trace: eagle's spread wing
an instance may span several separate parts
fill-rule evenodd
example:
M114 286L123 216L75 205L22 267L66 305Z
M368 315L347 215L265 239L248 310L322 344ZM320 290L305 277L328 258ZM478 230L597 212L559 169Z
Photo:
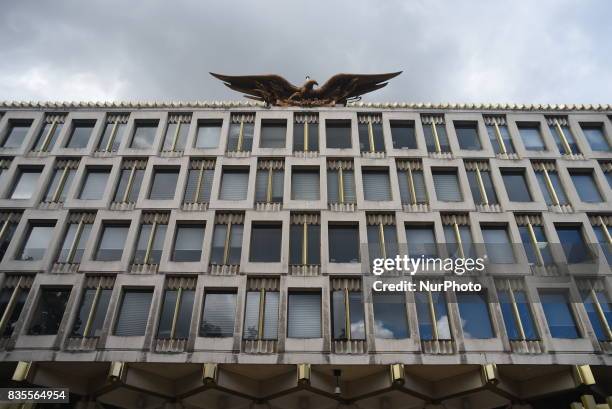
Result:
M273 104L278 100L283 100L288 98L300 89L293 85L281 76L272 74L268 75L256 75L234 76L211 73L210 74L224 82L226 86L234 90L244 93L247 98L263 101L269 104Z
M399 75L401 71L397 72L378 74L349 74L343 73L332 76L323 86L315 90L318 98L325 99L331 99L335 100L337 104L345 104L347 99L357 97L361 95L381 88L387 85L386 81Z

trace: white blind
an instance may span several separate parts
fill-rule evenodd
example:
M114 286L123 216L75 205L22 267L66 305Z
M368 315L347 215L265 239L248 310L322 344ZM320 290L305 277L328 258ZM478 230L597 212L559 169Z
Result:
M195 197L197 190L200 171L199 169L191 169L188 175L188 179L185 191L185 196L184 201L187 203L205 203L209 202L211 193L214 170L208 169L203 171L200 188L199 197Z
M328 200L329 203L339 203L339 189L338 170L327 170L327 178Z
M319 200L320 195L319 192L319 172L315 170L294 170L292 173L292 199L299 200Z
M434 172L433 175L434 183L437 197L439 201L453 202L462 201L462 195L459 187L458 178L456 172L450 172L444 171L442 172Z
M290 293L288 303L288 337L293 338L321 338L321 295L317 292L311 293Z
M201 336L212 337L229 337L233 336L234 328L236 298L236 293L208 293L205 297L205 301L201 331Z
M248 179L249 175L248 170L224 170L223 173L220 194L220 199L225 200L246 200L248 188Z
M278 314L279 304L279 292L274 292L270 291L265 293L264 325L263 334L264 339L277 339L278 335L278 322L279 318Z
M244 339L257 339L258 335L259 315L260 291L249 291L246 296L245 311L244 323L243 336Z
M363 171L364 196L365 200L378 201L387 201L391 200L391 191L388 171Z
M152 291L147 291L133 290L124 292L122 304L115 330L115 335L120 336L144 336L152 297Z
M345 203L355 203L356 201L355 185L354 174L352 170L343 170L344 188L344 197Z

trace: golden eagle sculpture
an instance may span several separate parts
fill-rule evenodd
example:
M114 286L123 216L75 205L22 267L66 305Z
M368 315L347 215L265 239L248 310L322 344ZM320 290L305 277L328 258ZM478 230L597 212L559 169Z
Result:
M224 82L226 86L233 90L244 93L246 98L264 102L268 105L279 106L299 106L308 107L345 105L351 101L358 100L361 95L385 87L388 81L402 73L398 72L377 74L350 74L342 73L332 76L323 86L315 88L318 82L307 77L305 83L300 87L294 85L281 76L272 74L268 75L255 75L233 76L211 73L210 74Z

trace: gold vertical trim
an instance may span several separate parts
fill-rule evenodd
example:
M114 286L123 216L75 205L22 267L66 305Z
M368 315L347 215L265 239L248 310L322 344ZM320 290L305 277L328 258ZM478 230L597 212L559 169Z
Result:
M436 126L435 121L432 121L431 124L432 131L434 138L435 148L437 153L441 153L441 147L437 130Z
M308 122L305 120L303 124L304 128L304 151L307 152L309 151L309 131Z
M382 223L378 223L378 232L379 236L380 248L382 258L386 259L387 258L386 251L386 247L384 235L384 228Z
M302 265L307 265L308 245L307 246L308 230L307 224L305 221L303 224L303 233L302 254Z
M14 289L8 302L5 310L0 321L0 334L4 333L4 331L10 316L12 315L20 289L20 286L24 276L20 276L19 280Z
M266 293L264 288L261 288L260 291L259 303L258 330L258 339L260 340L264 338L264 317L265 301L265 297Z
M82 217L77 226L77 229L71 245L67 259L67 263L72 263L82 232L84 223L84 217Z
M339 186L339 195L340 203L344 205L345 200L344 193L344 184L343 169L341 165L338 170Z
M149 263L149 259L151 255L153 245L156 232L157 225L157 221L154 221L152 225L149 237L147 242L147 246L144 259L144 264L148 264Z
M198 170L198 176L196 190L193 200L196 203L200 203L201 188L203 179L204 170L204 166L202 163L202 165Z
M596 293L592 287L590 293L592 299L599 319L608 340L612 342L612 331L609 326L604 312Z
M557 130L559 137L560 137L565 150L568 155L572 154L571 148L567 140L563 130L557 119L555 119L554 122L555 129Z
M183 288L179 287L177 291L177 297L173 314L170 336L171 339L174 339L176 334L176 330L177 324L180 308L180 303L181 301Z
M107 152L111 152L112 150L112 145L116 136L118 125L119 120L117 118L113 124L113 125L109 139L105 148L106 153Z
M534 250L538 263L541 267L545 265L543 257L539 248L538 243L533 226L530 221L528 221L526 226L528 230L530 238L531 239Z
M416 190L414 184L413 175L412 170L410 165L407 166L408 185L410 193L412 204L417 204Z
M272 181L273 173L272 166L270 166L268 170L267 183L266 202L271 204L272 200Z
M608 227L601 216L598 216L600 227L604 232L608 245L612 245L612 236L608 230ZM1 234L0 236L1 238Z
M460 233L460 230L457 221L453 222L453 226L454 232L458 246L459 251L461 258L465 258L465 254L464 252L463 245Z
M129 193L131 189L135 175L136 169L137 164L134 164L131 170L122 199L122 203L126 203L128 199Z
M483 180L480 171L478 164L475 167L478 184L480 189L483 202L482 204L484 205L488 205L489 203L488 197L485 188Z
M90 310L89 311L88 316L84 330L83 337L89 337L91 328L97 307L102 288L100 282L96 288L96 289Z
M554 188L554 186L547 170L544 166L542 171L544 175L545 181L550 194L553 205L557 206L561 204L560 203L558 197Z
M368 118L368 136L370 152L375 152L374 140L373 129L371 118Z
M3 239L5 235L7 230L10 223L10 218L9 216L4 222L1 229L0 230L0 240L2 240Z
M495 120L493 123L497 140L502 154L506 154L507 152L506 148L505 143L503 140L499 126Z
M181 124L181 120L179 119L176 123L176 128L174 133L173 140L171 148L172 153L173 152L176 150L176 146L178 141L178 138L180 130Z
M237 151L242 151L243 140L244 124L244 119L241 119L240 124L238 140L237 145Z
M57 121L58 120L54 119L49 130L45 136L43 140L43 142L40 149L41 152L46 152L48 147L48 145L50 142L51 135L54 134L57 126Z
M349 341L351 340L350 309L349 296L349 292L348 288L344 288L344 293L345 315L345 330L346 336Z
M59 200L60 195L63 190L67 177L67 175L69 171L69 167L67 164L63 169L61 174L60 179L52 197L52 202L58 202Z
M514 318L518 329L521 340L526 340L525 332L522 323L516 300L510 281L508 279L508 290L512 305Z
M228 264L229 254L229 249L230 251L229 245L230 241L231 227L232 226L231 222L228 222L227 225L226 235L225 239L224 248L224 253L223 264L226 265Z
M431 291L427 291L428 297L429 306L432 323L433 336L436 341L439 340L439 336L438 332L436 314L435 307L433 301L433 297L431 293Z

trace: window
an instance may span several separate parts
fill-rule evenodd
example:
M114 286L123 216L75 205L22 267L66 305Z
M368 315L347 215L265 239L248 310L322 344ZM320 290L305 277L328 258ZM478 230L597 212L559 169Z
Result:
M129 116L124 114L109 114L106 119L105 129L97 148L97 152L117 152L123 139Z
M493 205L498 204L498 200L491 176L488 162L466 162L467 177L474 202L478 205Z
M5 338L11 337L19 320L22 311L28 296L33 279L27 276L7 275L4 281L2 290L0 292L0 309L1 313L0 328L0 337Z
M506 226L481 226L483 237L485 244L487 256L490 263L495 264L508 264L515 263L514 252L508 233Z
M321 327L321 293L318 291L289 291L288 300L287 337L292 338L322 338Z
M372 294L373 304L375 337L383 339L402 339L409 338L407 314L404 294L373 292Z
M136 249L133 259L133 264L159 264L161 260L162 251L167 228L168 215L164 214L143 214L143 222L140 226Z
M547 120L550 131L560 152L567 155L579 154L580 152L574 137L569 127L569 123L566 117L548 117Z
M18 254L17 259L23 261L37 261L42 260L48 247L50 246L53 232L55 226L55 222L50 223L35 223L30 225L23 245L20 252Z
M112 292L112 278L100 277L87 277L85 286L78 314L76 318L72 329L71 336L76 337L98 337L102 335L102 330Z
M8 120L8 129L5 135L3 140L2 147L8 149L15 149L21 147L25 138L29 131L32 124L32 120Z
M543 227L540 225L534 225L527 221L526 225L519 225L519 231L528 260L530 264L542 266L554 264L549 244L546 237ZM524 216L525 218L529 218L529 216Z
M210 202L212 186L214 174L214 168L215 164L214 160L191 160L190 167L188 174L187 183L185 190L184 202L185 204L206 203Z
M575 339L580 338L573 313L569 302L567 292L558 290L540 290L539 294L541 302L552 338Z
M326 128L326 147L333 149L347 149L352 147L351 138L351 120L325 120Z
M517 170L515 169L502 169L501 174L508 196L509 200L513 202L529 202L533 201L525 178L525 173L524 169Z
M65 119L65 115L50 114L45 116L43 128L41 129L36 142L32 150L39 152L48 152L52 150L61 132Z
M542 137L539 123L517 123L518 130L521 137L526 150L537 151L545 151L547 150Z
M116 190L113 202L118 203L134 203L137 201L142 183L143 183L145 170L147 162L144 160L129 160L123 162L119 183Z
M391 120L390 122L392 141L394 149L418 149L416 138L415 127L414 121Z
M175 196L175 192L178 181L179 169L175 168L156 168L153 172L153 179L149 194L149 199L154 200L173 200Z
M562 205L567 205L568 201L563 187L555 167L554 163L540 162L542 163L534 163L533 167L536 172L536 177L546 203L549 205L557 206Z
M147 120L138 120L134 122L134 129L131 143L130 148L135 149L149 149L153 148L155 138L159 122L160 121L154 120L155 121Z
M470 121L454 121L454 125L460 148L464 150L481 150L482 148L479 136L478 129L478 123Z
M234 333L235 314L236 306L236 293L225 291L207 291L205 295L203 314L200 329L200 336L205 337L232 337Z
M38 168L37 169L19 168L18 171L18 175L13 187L10 197L12 199L26 200L31 199L35 192L41 175L42 169Z
M437 199L444 202L456 202L463 201L463 197L459 186L459 182L456 170L434 170L432 173Z
M451 340L451 335L446 300L444 293L440 292L415 292L415 299L420 336L421 340Z
M499 285L498 297L508 338L512 341L538 340L538 335L526 293L520 285L507 283Z
M360 251L359 230L358 225L328 225L329 243L329 261L333 263L355 263L360 261Z
M109 224L103 226L102 232L95 258L98 261L120 261L122 257L129 228L127 225L117 225Z
M168 117L168 123L164 140L163 151L168 152L181 152L185 150L191 119L191 114L170 114Z
M328 161L327 178L327 183L328 203L333 204L351 204L356 203L355 183L354 178L353 163L350 161Z
M597 216L599 217L591 217L592 226L596 236L599 244L607 260L608 264L612 264L612 236L611 227L607 224L608 217Z
M587 287L581 284L581 296L592 327L598 340L604 342L612 340L612 334L610 327L612 324L612 307L608 298L603 288L595 290L592 286L588 286L590 288L584 288Z
M57 260L58 263L81 263L86 244L91 233L93 220L95 216L94 214L73 214L69 216L70 222L63 241Z
M88 144L95 126L95 121L86 121L78 120L73 122L73 127L72 125L71 135L67 145L67 148L81 149L86 148Z
M591 150L596 151L606 152L610 151L610 146L607 140L604 132L604 128L602 123L580 123L581 128L583 133L587 140L591 148Z
M319 169L311 169L299 167L292 167L292 184L291 188L292 194L292 200L320 200Z
M364 195L364 200L375 201L388 201L392 200L391 188L388 169L384 170L364 169L362 171Z
M408 248L408 255L412 258L417 258L422 256L426 258L435 258L438 254L437 244L434 231L434 225L412 225L406 224L405 229Z
M294 116L293 141L293 150L300 152L310 152L308 151L317 152L319 149L319 123L318 114L300 113L295 113Z
M148 317L153 294L153 291L148 289L124 289L120 309L114 331L114 335L119 336L144 336L147 325Z
M222 126L222 120L199 120L198 123L197 133L195 145L196 148L207 149L213 149L218 147L221 134Z
M383 152L385 151L382 121L382 116L379 114L369 114L365 115L358 115L358 128L360 147L360 152Z
M86 200L99 200L103 198L107 183L110 173L110 169L87 169L79 197L79 199Z
M284 185L283 181L284 177L284 162L279 160L261 160L258 164L258 169L256 178L255 199L256 203L282 203L283 199L283 189Z
M252 147L254 131L254 122L255 114L232 114L231 117L227 147L227 152L246 152L251 151Z
M172 260L178 262L199 262L201 259L204 235L204 225L179 224L176 229Z
M300 214L296 214L292 216L290 231L290 265L320 265L320 234L319 215Z
M40 291L39 297L36 308L31 320L28 335L56 335L63 317L68 299L70 295L71 288L60 288L42 287Z
M286 144L287 123L286 120L261 120L261 133L260 148L285 148Z
M224 200L247 200L249 172L248 168L232 169L223 168L219 199Z
M488 303L486 294L482 292L473 293L465 292L457 292L456 294L463 331L464 337L468 339L487 339L494 338L494 334L491 322Z
M78 160L59 160L56 165L52 180L48 187L45 195L44 202L57 203L62 203L66 200L68 191L74 179L78 165Z
M157 333L157 339L188 339L189 337L191 319L195 295L196 278L175 277L171 277L166 280L166 285Z
M0 261L2 260L5 254L8 247L12 240L17 227L17 223L19 219L19 215L14 213L0 213Z
M415 205L428 203L422 167L422 163L415 161L397 161L397 171L400 194L402 203Z
M365 340L365 332L364 309L362 294L358 280L349 280L352 282L358 281L355 285L350 285L351 288L341 288L341 283L348 280L332 280L332 282L338 281L338 284L334 285L331 296L332 320L332 333L334 340Z
M388 258L395 257L398 253L397 234L395 225L392 216L382 215L367 215L368 223L367 230L368 246L370 263L377 258Z
M583 235L582 227L580 226L555 225L558 236L566 258L567 262L572 264L588 262L592 261L592 254L590 249L587 245Z
M451 151L443 116L423 116L421 117L426 144L428 153L446 153Z
M240 224L231 222L232 223L217 223L214 230L211 257L211 264L216 265L239 265L240 263L243 234L243 226L240 220ZM231 215L226 218L231 218Z
M450 216L443 216L442 218L444 225L444 233L446 245L446 249L450 257L455 258L476 258L476 253L470 228L468 221L468 217L464 215L452 215Z
M592 171L570 170L570 175L579 197L582 202L591 203L598 203L603 201L601 194L595 182Z
M512 154L516 152L508 129L505 117L501 116L497 117L485 116L484 119L490 141L496 154Z
M276 340L278 336L279 308L279 294L278 289L273 286L272 290L261 286L249 285L249 289L246 293L243 339L248 340ZM256 282L260 280L255 279L251 282Z
M282 224L261 224L253 223L251 230L250 254L249 261L254 262L280 262L281 247L282 241Z

